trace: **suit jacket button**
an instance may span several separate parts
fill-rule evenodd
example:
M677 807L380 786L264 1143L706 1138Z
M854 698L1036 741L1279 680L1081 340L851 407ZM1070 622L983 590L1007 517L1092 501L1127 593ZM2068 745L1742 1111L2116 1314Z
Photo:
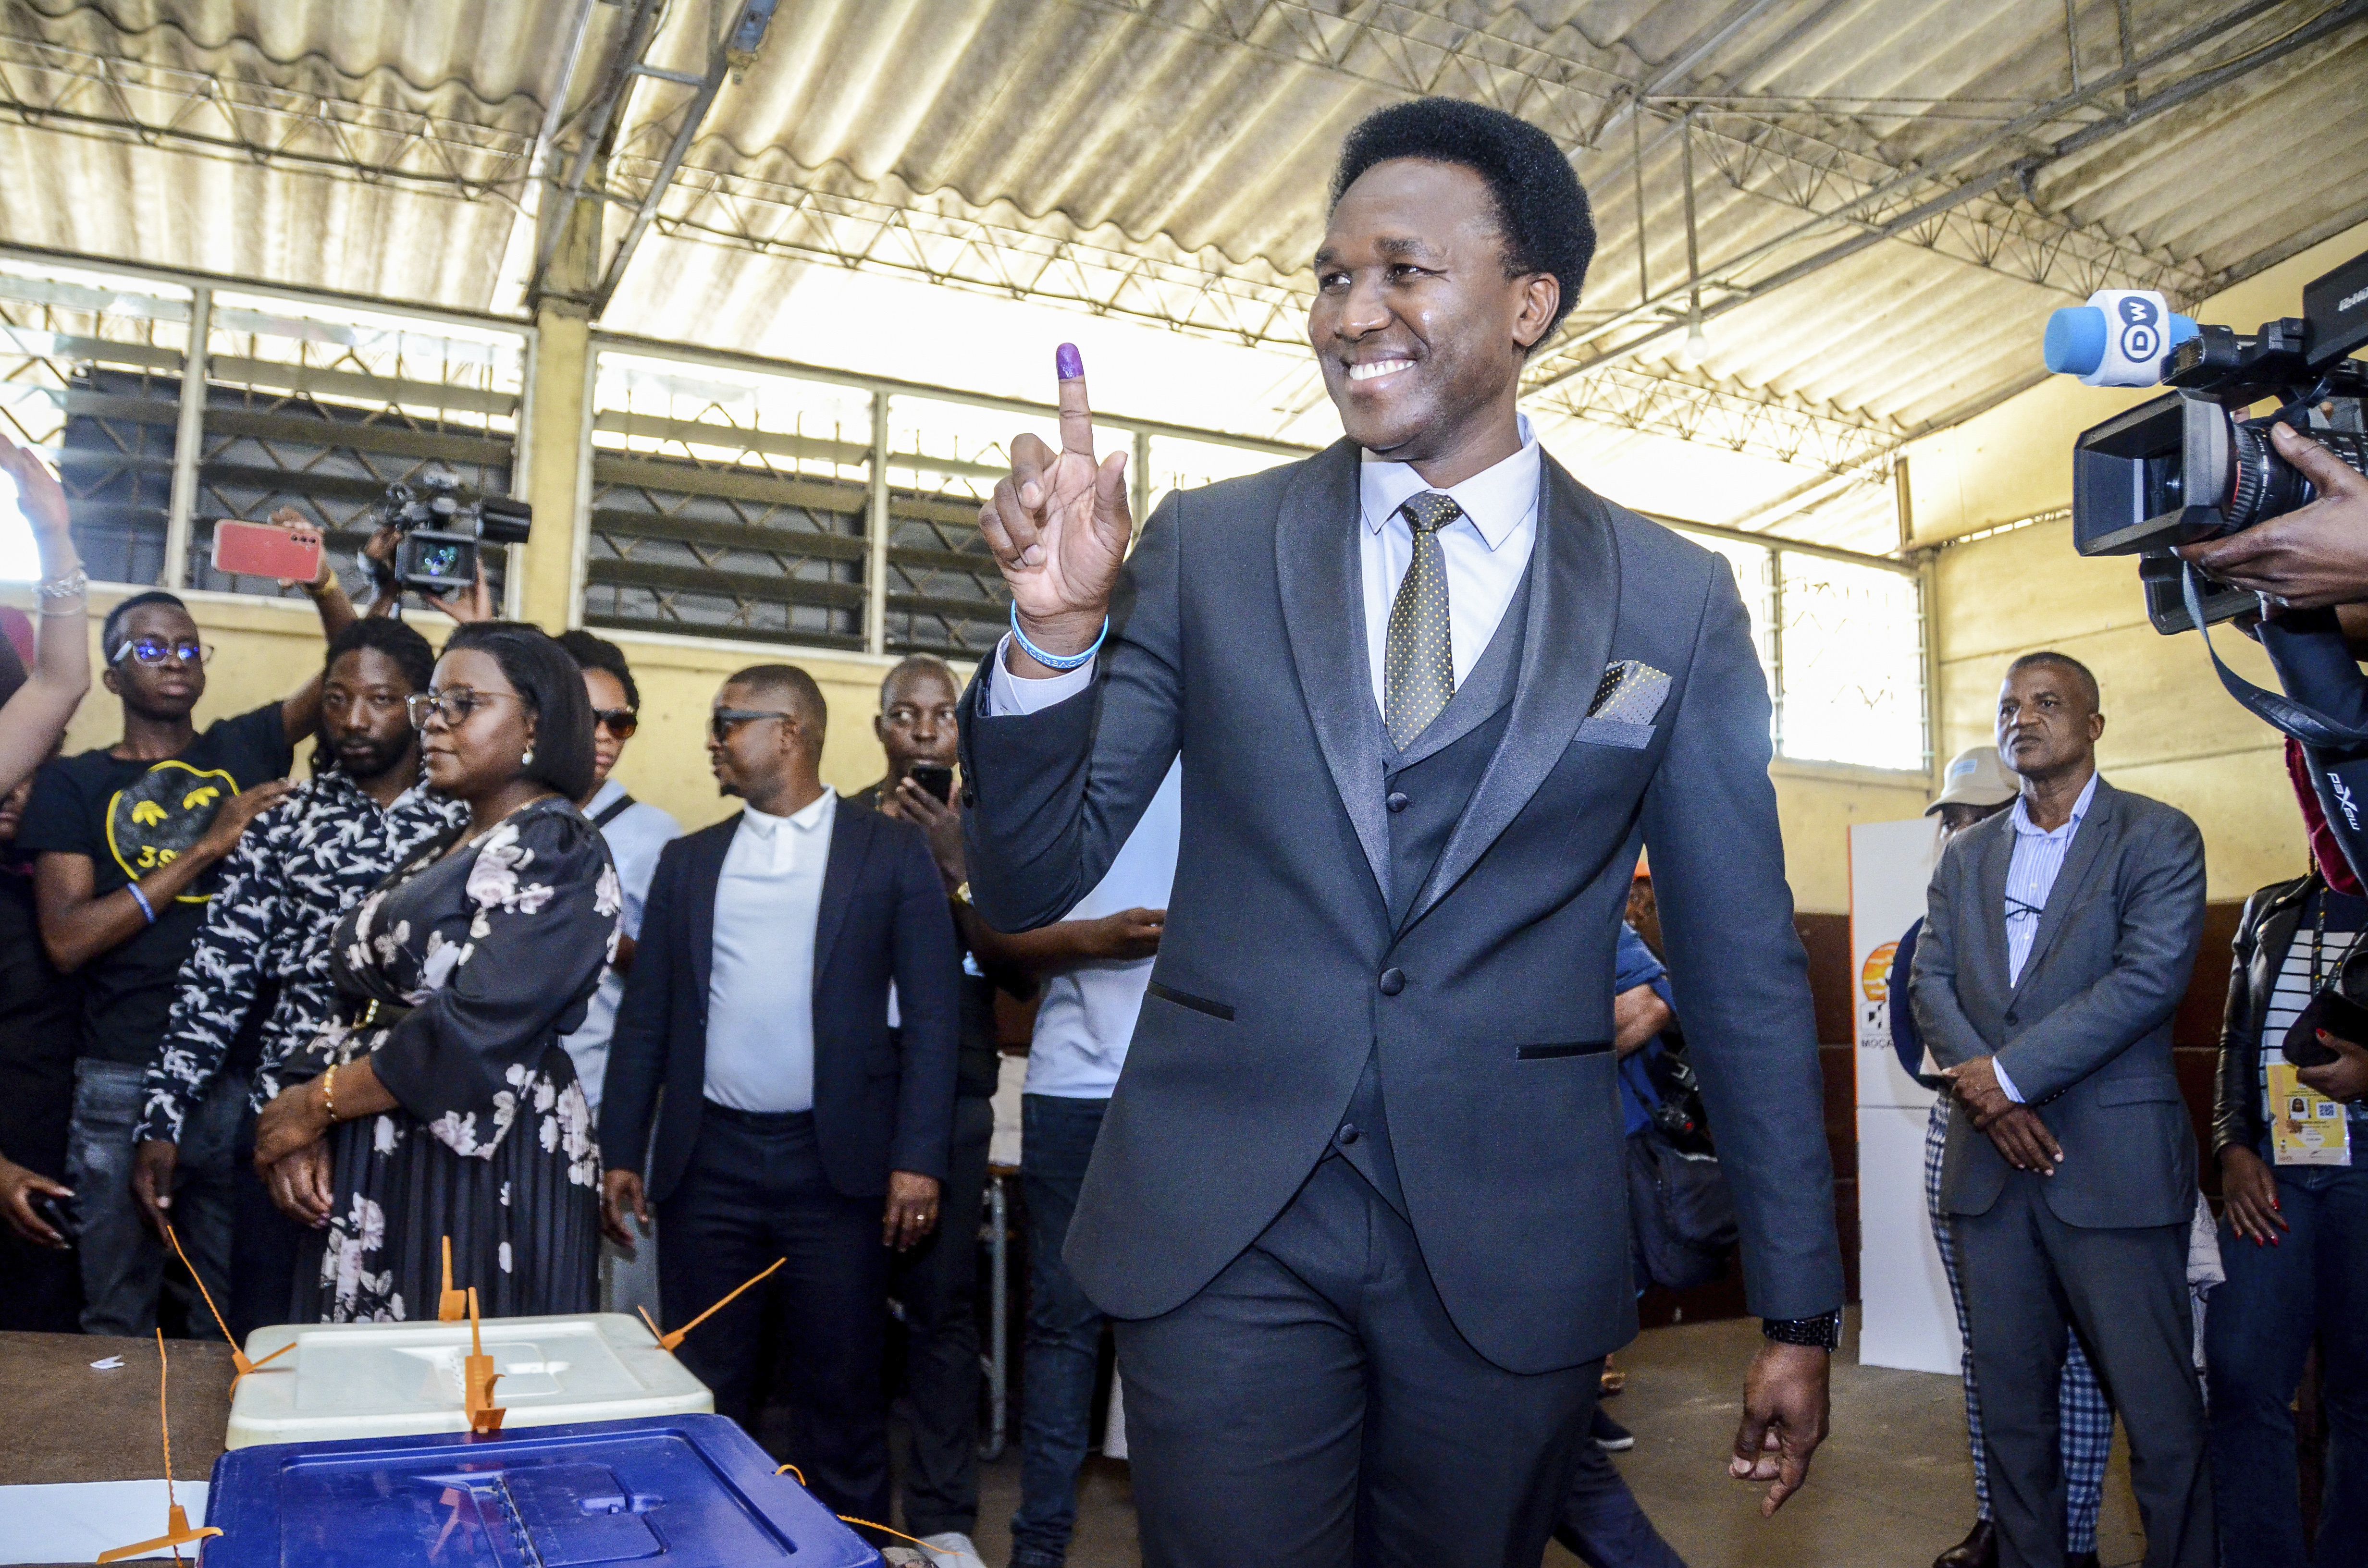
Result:
M2004 1016L2004 1021L2010 1025L2018 1023L2019 1019L2016 1012L2009 1010Z
M1402 812L1409 803L1408 798L1404 792L1393 790L1385 798L1386 810L1394 813Z
M1402 970L1394 967L1384 971L1379 978L1379 990L1385 995L1394 996L1401 993L1405 985L1405 977Z
M1338 1142L1344 1147L1355 1144L1361 1135L1360 1130L1353 1123L1342 1123L1336 1135Z

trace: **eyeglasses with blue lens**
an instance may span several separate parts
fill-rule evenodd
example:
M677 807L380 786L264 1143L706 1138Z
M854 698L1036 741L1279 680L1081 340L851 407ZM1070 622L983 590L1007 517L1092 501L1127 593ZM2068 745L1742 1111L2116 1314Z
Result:
M174 642L153 638L126 639L117 649L112 662L121 663L128 659L147 666L158 666L169 662L202 665L210 661L214 652L213 645L194 641Z

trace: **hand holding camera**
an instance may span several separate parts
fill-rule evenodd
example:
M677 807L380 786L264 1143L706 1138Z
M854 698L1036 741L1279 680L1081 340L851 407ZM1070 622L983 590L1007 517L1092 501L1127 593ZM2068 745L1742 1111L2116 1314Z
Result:
M2274 426L2271 437L2276 454L2309 482L2318 497L2303 507L2231 535L2177 547L2177 553L2215 579L2275 599L2293 608L2313 608L2368 599L2368 482L2332 451L2283 422Z

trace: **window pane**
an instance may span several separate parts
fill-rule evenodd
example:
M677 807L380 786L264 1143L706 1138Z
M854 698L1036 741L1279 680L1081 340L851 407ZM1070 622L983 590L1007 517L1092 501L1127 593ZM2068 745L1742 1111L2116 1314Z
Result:
M1924 767L1923 660L1918 583L1908 575L1796 552L1780 552L1782 623L1779 751L1785 756L1918 771Z

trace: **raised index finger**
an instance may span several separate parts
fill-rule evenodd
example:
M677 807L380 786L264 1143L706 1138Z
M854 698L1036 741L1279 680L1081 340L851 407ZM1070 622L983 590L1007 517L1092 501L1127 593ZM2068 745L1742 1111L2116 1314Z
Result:
M1075 345L1064 343L1056 350L1056 370L1059 380L1058 404L1063 451L1081 453L1090 460L1094 454L1092 424L1080 354Z

